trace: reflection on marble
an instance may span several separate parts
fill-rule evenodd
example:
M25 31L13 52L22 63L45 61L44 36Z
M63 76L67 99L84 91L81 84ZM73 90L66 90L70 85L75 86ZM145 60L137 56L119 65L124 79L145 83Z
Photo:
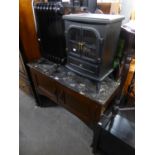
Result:
M113 80L108 77L104 79L101 83L100 88L100 93L96 92L96 83L71 71L64 66L61 66L47 60L43 58L42 58L37 61L32 63L29 63L28 65L29 67L41 72L42 73L51 78L54 79L63 85L77 92L90 98L95 101L101 103L99 104L104 104L114 92L118 87L120 83Z

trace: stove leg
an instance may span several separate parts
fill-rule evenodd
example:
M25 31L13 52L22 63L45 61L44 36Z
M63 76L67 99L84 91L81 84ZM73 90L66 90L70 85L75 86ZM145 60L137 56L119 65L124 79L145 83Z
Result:
M100 93L101 83L102 82L97 82L96 85L96 92L99 93Z

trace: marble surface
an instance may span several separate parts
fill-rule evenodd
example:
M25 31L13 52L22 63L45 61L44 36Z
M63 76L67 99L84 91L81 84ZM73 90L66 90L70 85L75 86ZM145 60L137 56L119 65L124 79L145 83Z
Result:
M86 96L91 99L101 104L105 104L106 102L119 86L120 82L118 80L117 82L113 80L108 77L103 80L100 84L100 89L98 93L96 90L96 82L93 81L79 75L71 71L64 66L56 64L43 58L42 58L37 61L32 63L29 63L28 65L29 67L34 69L51 78L54 79L63 85L81 94L82 95Z

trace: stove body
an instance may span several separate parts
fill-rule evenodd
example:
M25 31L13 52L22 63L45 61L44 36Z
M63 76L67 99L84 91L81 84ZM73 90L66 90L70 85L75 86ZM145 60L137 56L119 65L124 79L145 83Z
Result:
M67 49L67 68L68 68L77 73L84 76L96 81L101 81L108 75L113 71L113 63L116 51L117 44L119 37L121 25L121 23L124 18L125 17L117 15L113 15L95 14L86 13L84 14L74 14L62 16L65 21L65 33Z

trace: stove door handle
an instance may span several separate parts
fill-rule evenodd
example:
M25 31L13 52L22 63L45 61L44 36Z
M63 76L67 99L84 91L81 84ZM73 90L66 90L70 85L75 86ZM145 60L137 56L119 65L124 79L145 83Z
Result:
M85 44L85 42L83 42L82 41L81 46L84 46Z
M81 51L83 50L83 46L86 44L83 42L81 42Z
M81 44L82 43L78 42L78 48L81 52Z

